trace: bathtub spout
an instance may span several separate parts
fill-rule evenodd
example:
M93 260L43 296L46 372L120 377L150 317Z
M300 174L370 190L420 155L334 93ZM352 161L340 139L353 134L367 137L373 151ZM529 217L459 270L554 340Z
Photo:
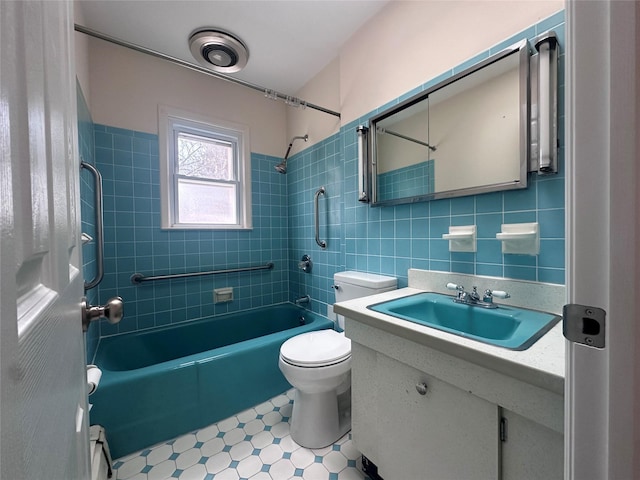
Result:
M295 300L295 304L298 305L306 305L310 303L310 299L311 300L309 295L305 295L300 297Z

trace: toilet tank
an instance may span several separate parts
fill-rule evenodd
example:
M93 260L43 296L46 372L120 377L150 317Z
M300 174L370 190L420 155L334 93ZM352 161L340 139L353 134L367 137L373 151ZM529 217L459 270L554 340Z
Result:
M388 276L352 271L339 272L334 274L334 281L335 301L339 302L353 299L393 290L397 288L397 278ZM337 326L339 330L344 330L345 326L345 320L343 315L337 315Z
M334 274L334 279L336 302L344 301L393 290L397 288L397 278L375 274L352 271L339 272Z

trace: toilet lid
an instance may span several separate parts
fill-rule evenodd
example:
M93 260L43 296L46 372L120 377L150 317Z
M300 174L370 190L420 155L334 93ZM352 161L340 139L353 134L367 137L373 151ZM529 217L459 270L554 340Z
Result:
M333 330L320 330L301 334L291 338L283 343L280 350L281 357L287 362L294 365L305 367L316 367L329 365L338 363L348 358L351 354L351 341L343 335Z

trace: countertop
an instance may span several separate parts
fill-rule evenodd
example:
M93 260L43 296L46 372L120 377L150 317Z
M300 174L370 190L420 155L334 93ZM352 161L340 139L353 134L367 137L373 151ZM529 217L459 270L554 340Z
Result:
M342 302L334 304L334 312L343 315L347 318L346 334L349 338L349 319L359 322L447 354L545 389L562 396L564 391L565 357L565 342L562 332L562 321L557 324L534 344L524 351L514 351L479 342L371 310L366 306L427 291L420 289L408 287L371 296Z

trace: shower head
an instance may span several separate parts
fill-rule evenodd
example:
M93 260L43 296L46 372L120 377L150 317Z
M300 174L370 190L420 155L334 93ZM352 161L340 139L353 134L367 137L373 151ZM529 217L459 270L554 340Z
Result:
M280 173L285 174L286 174L287 169L286 164L286 159L280 163L273 167Z
M283 161L274 167L279 173L286 174L287 172L287 159L291 150L293 143L296 139L303 139L305 142L308 141L308 133L303 136L294 136L291 140L285 155Z

